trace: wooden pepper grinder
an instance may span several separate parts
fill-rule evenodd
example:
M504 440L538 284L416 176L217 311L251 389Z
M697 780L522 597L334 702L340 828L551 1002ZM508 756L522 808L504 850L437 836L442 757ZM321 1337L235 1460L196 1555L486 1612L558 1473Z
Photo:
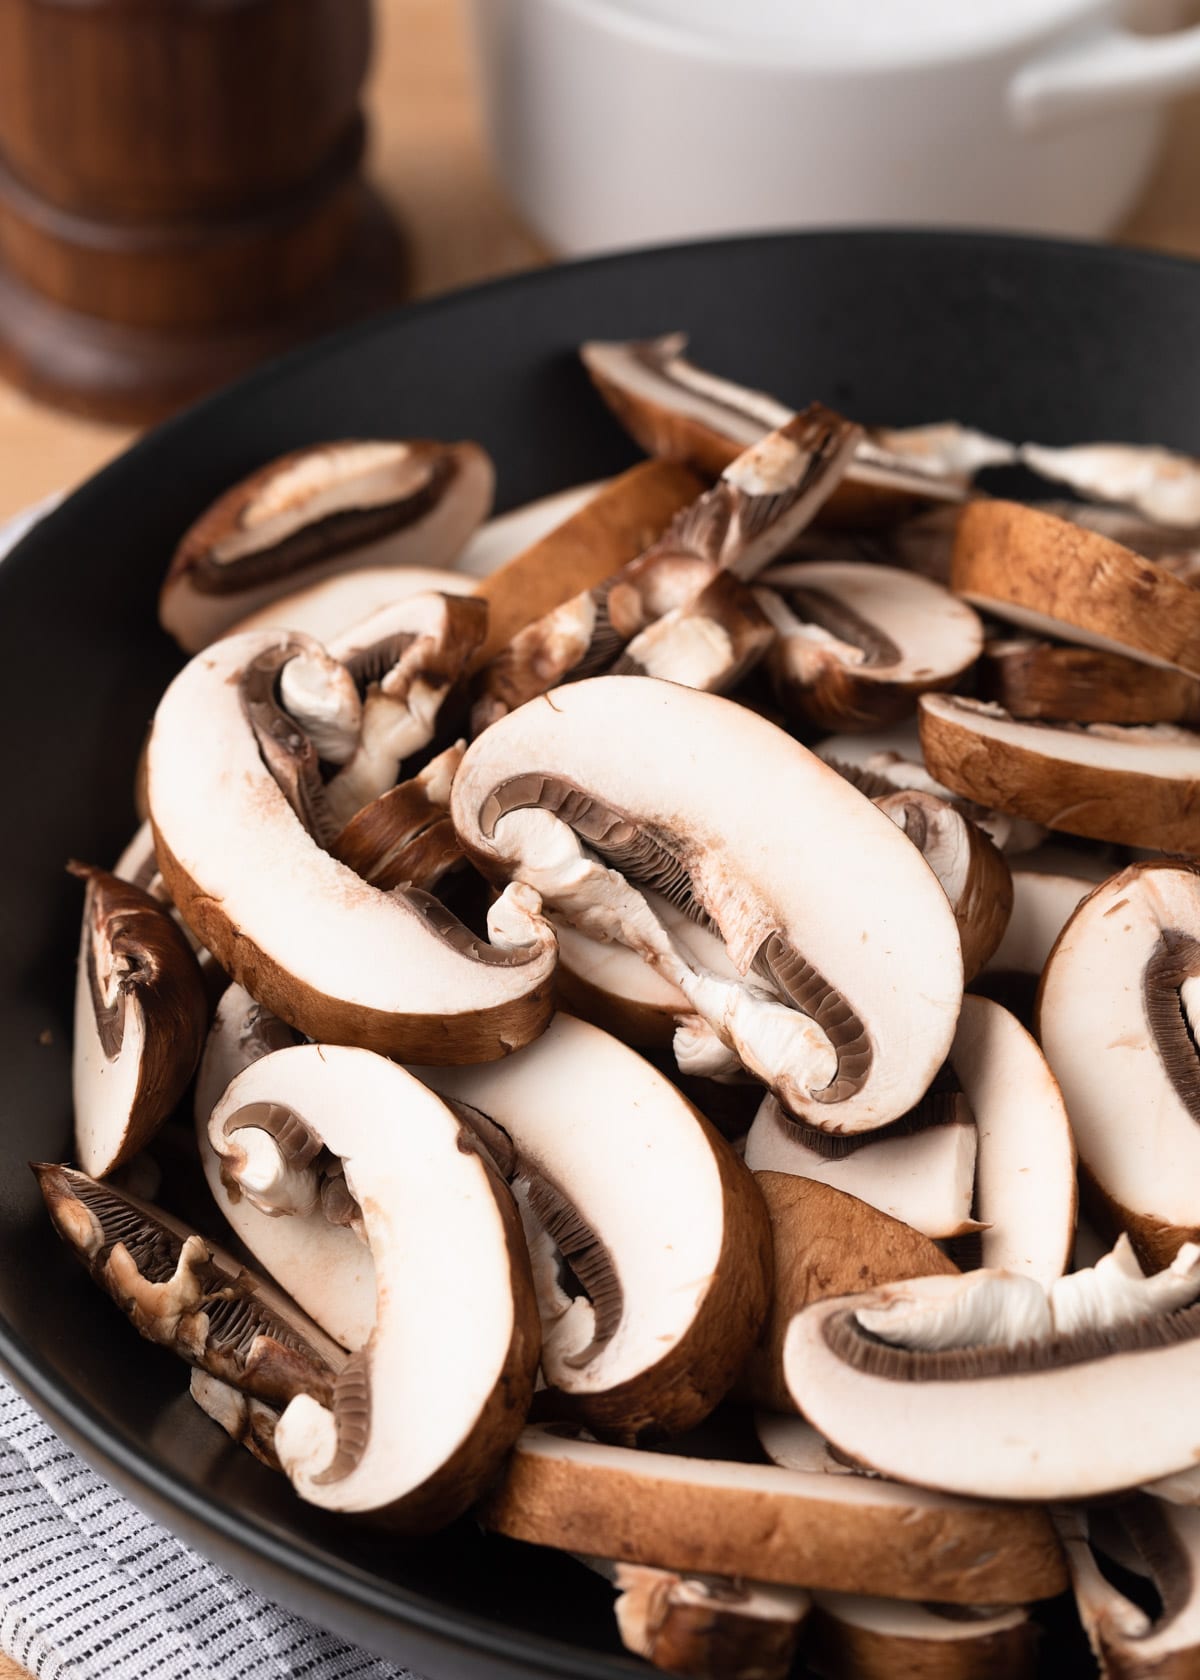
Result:
M139 423L156 418L290 344L397 299L403 281L400 237L361 175L365 130L358 103L371 41L370 0L0 0L0 371L42 399L95 416Z

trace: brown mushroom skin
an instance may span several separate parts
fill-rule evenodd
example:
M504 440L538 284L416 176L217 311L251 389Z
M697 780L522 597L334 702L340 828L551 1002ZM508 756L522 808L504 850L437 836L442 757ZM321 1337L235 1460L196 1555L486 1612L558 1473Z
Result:
M1027 1680L1034 1673L1037 1650L1037 1629L1028 1619L1015 1627L998 1630L968 1642L899 1638L847 1623L825 1613L818 1602L811 1615L805 1653L809 1667L824 1680Z
M1179 671L1149 665L1098 649L1057 645L1037 640L988 641L977 669L979 697L1002 705L1014 717L1019 719L1130 725L1177 723L1193 727L1200 723L1200 681Z
M89 928L103 934L115 958L128 963L128 972L119 984L124 997L139 1000L145 1023L144 1049L136 1093L130 1107L128 1128L120 1146L105 1167L111 1173L143 1149L180 1100L198 1064L207 1032L210 1008L204 977L193 949L165 906L140 888L98 868L72 861L67 868L87 884L84 911L85 945L89 944Z
M712 1579L705 1582L710 1596L706 1603L676 1595L684 1578L673 1572L632 1564L617 1564L614 1573L619 1596L615 1612L625 1646L658 1668L695 1680L785 1680L799 1644L801 1620L773 1620L761 1615L739 1615L738 1608L748 1595L737 1582Z
M912 1277L957 1273L958 1268L931 1239L853 1196L822 1183L775 1171L760 1171L753 1174L770 1219L774 1256L774 1290L763 1332L738 1381L737 1395L779 1414L798 1411L784 1380L782 1361L784 1339L792 1317L813 1301Z

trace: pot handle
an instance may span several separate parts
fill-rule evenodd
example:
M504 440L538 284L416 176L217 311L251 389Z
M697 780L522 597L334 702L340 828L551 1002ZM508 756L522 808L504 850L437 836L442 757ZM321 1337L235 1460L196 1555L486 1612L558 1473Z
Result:
M1009 114L1017 127L1028 134L1040 133L1090 116L1156 103L1175 94L1200 86L1200 25L1165 35L1138 35L1111 25L1104 25L1056 46L1020 68L1008 87Z

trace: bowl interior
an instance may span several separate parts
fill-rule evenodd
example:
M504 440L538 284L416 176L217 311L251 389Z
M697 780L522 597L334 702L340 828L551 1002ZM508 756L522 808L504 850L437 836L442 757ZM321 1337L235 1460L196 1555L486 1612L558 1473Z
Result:
M481 1537L470 1522L416 1546L387 1541L298 1504L283 1484L230 1445L189 1403L182 1366L136 1339L66 1255L45 1221L26 1162L70 1153L70 1015L80 890L62 869L69 856L110 864L133 829L133 764L158 694L181 659L155 625L155 592L177 536L213 495L264 459L304 443L337 436L404 435L479 438L497 459L500 507L623 467L635 453L591 393L572 353L580 338L643 335L685 326L701 363L801 404L814 395L868 422L903 423L957 417L1003 436L1054 443L1109 437L1200 450L1200 385L1179 373L1200 363L1200 269L1134 253L964 235L838 234L760 239L626 256L533 275L393 315L290 358L159 430L66 502L0 567L0 694L10 740L6 820L0 826L0 1113L0 1359L37 1403L113 1477L190 1537L269 1589L379 1650L435 1673L638 1673L611 1633L609 1588L570 1562Z

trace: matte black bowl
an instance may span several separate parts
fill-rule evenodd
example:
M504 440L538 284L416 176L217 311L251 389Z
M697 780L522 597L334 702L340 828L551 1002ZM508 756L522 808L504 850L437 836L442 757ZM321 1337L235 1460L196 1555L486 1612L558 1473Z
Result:
M286 1485L230 1446L187 1400L184 1369L137 1340L53 1237L25 1163L69 1154L69 1022L80 890L62 871L68 855L109 863L134 828L131 788L136 752L159 693L181 660L155 623L156 589L177 536L214 494L269 456L326 437L401 434L479 438L498 461L501 507L627 465L634 452L590 391L572 352L581 338L638 336L686 326L700 362L800 404L815 395L865 421L904 423L954 416L1004 436L1056 443L1103 436L1200 449L1200 268L1140 253L970 235L838 234L756 239L630 255L537 273L397 313L286 359L152 434L48 517L0 568L0 712L8 745L0 845L0 1361L19 1386L90 1460L161 1520L265 1591L377 1650L434 1675L614 1675L646 1672L618 1651L607 1588L570 1562L479 1536L470 1523L415 1546L383 1542L295 1502Z

